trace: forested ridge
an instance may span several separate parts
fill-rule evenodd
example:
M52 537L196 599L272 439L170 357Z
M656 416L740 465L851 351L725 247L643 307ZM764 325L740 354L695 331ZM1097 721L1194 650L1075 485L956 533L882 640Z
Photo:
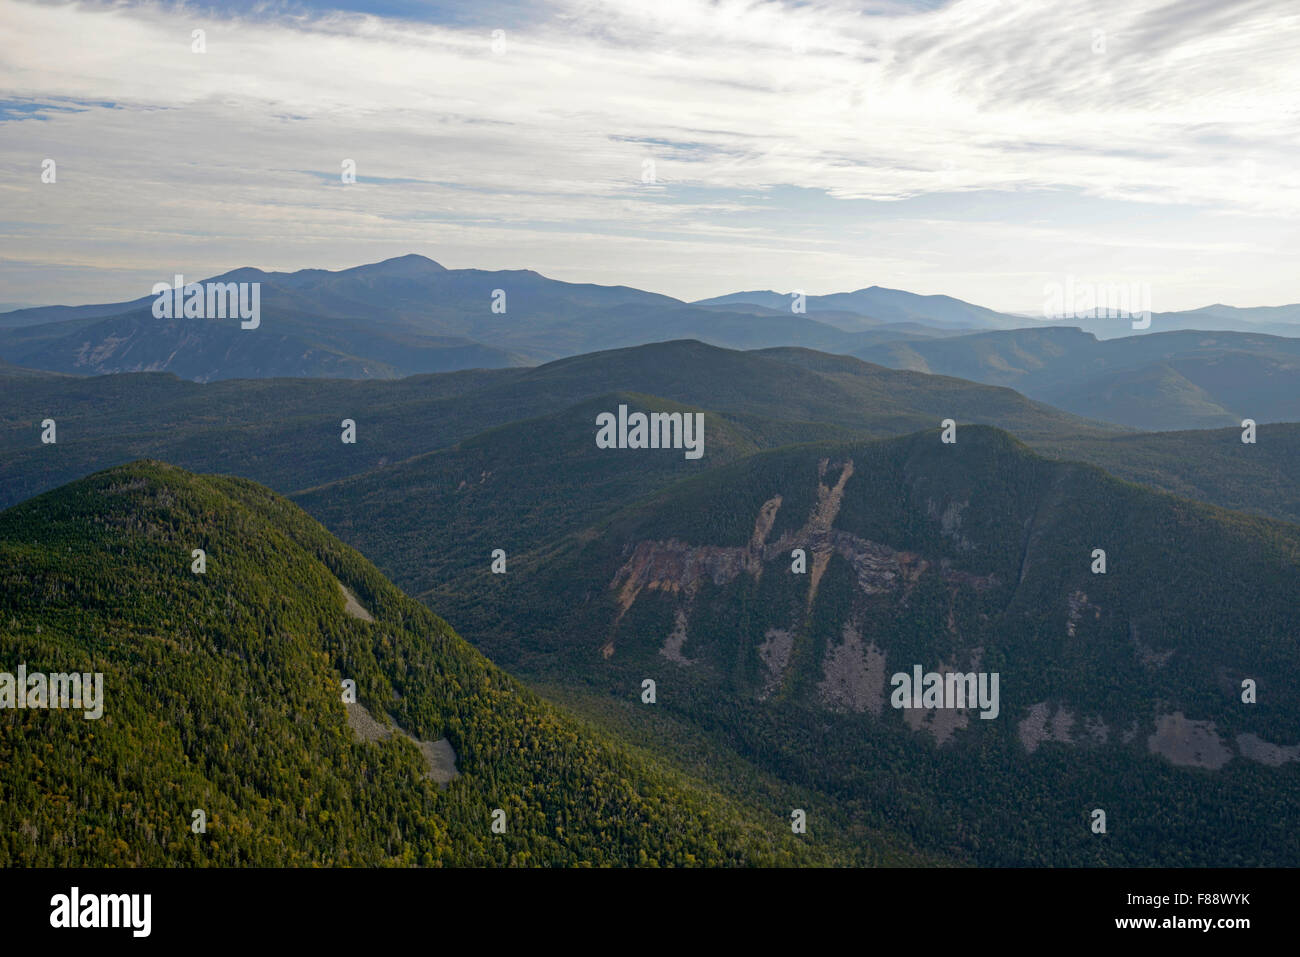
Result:
M481 656L436 615L402 594L370 565L288 501L246 480L197 476L158 462L139 462L105 471L0 513L0 671L104 673L104 715L98 721L57 709L0 710L0 865L712 865L837 863L837 852L790 833L787 807L750 807L711 792L540 699ZM372 743L357 741L347 723L339 682L355 679L360 700L376 716L388 715L420 739L448 738L462 774L441 791L426 775L416 747L399 736ZM373 623L346 616L340 582L374 615ZM192 549L206 550L206 574L191 571ZM205 810L207 833L191 833L192 810ZM492 811L505 811L506 832L491 832Z
M22 400L3 423L12 501L112 456L148 454L257 477L280 488L406 591L455 623L468 644L286 500L253 485L139 462L54 491L1 515L0 669L101 667L111 695L136 687L128 731L60 712L0 712L12 763L24 769L4 782L7 851L72 861L90 839L133 863L164 860L350 863L640 863L658 863L1294 864L1300 855L1287 807L1300 775L1297 650L1300 537L1295 526L1188 501L1192 497L1289 518L1294 512L1296 426L1264 424L1253 447L1235 429L1158 435L1093 433L1014 402L1014 393L875 367L800 349L749 355L683 342L568 359L538 368L358 383L281 380L199 386L150 375L58 380ZM807 578L790 574L789 548L763 555L764 573L645 589L623 610L612 582L642 543L673 543L739 569L763 504L779 496L767 544L800 531L853 461L832 525L817 533L830 552L812 602ZM890 709L872 715L859 671L834 679L854 686L852 707L826 699L831 659L860 669L961 668L1002 674L1002 716L937 741ZM604 450L593 442L595 415L624 403L637 410L705 410L706 456L686 461L680 449ZM447 739L465 776L437 791L407 740L354 743L337 694L341 678L354 677L366 707L424 741ZM863 596L860 585L897 554L908 586ZM1169 735L1187 763L1176 767L1147 744L1172 714L1190 722ZM1030 445L965 417L974 398L984 418L1021 427L1033 412ZM36 445L31 423L55 398L59 444ZM1112 840L1094 840L1082 815L1099 804L1110 810ZM341 614L340 582L376 615L372 626ZM557 711L486 664L469 645L564 706ZM790 639L780 681L769 690L773 633ZM933 425L949 407L959 420L957 445L943 446ZM810 837L790 837L789 811L811 808ZM202 806L211 818L207 836L190 838L188 813ZM358 415L358 445L339 444L343 414ZM188 571L193 547L209 551L207 576ZM1116 480L1077 457L1184 498ZM657 706L638 700L646 676L660 682ZM135 830L112 845L118 807ZM1244 678L1259 683L1259 703L1241 705ZM507 811L507 834L488 831L492 809ZM1095 547L1107 550L1108 573L1088 571ZM870 436L927 426L930 430L876 442ZM505 551L508 573L491 570L495 549ZM149 750L166 770L138 770ZM916 387L883 401L889 383ZM843 654L846 627L862 644Z
M689 764L700 750L727 756L728 781L753 790L771 778L817 802L822 828L849 834L857 827L893 829L925 851L985 865L1239 866L1300 863L1293 813L1300 763L1291 757L1299 740L1300 528L1208 506L1115 479L1093 466L1045 459L999 429L961 425L954 446L941 443L939 430L875 442L819 443L764 452L681 481L563 540L515 557L509 584L476 562L424 596L452 616L467 637L514 673L565 690L567 702ZM970 718L941 735L911 725L888 703L888 676L918 664L930 669L1000 673L1001 709L995 721ZM810 574L792 574L792 549L827 556L813 599ZM658 679L660 707L639 710L631 691L643 674ZM1098 807L1110 815L1107 835L1091 833L1086 815ZM766 533L755 530L765 502L775 504ZM1268 742L1268 761L1254 759L1251 741ZM825 504L851 464L837 507ZM1094 572L1096 548L1106 552L1106 571ZM1259 690L1256 701L1242 701L1247 679ZM386 549L378 538L366 546L382 562ZM812 520L819 511L834 520L819 531Z

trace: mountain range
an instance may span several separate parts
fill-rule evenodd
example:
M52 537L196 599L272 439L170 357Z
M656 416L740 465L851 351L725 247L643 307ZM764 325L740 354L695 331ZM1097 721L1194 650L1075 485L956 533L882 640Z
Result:
M956 444L943 444L939 429L873 442L814 443L763 452L683 480L513 557L508 574L494 576L482 559L454 572L443 563L424 599L446 610L492 659L546 686L563 685L572 703L662 741L670 753L679 734L745 766L736 776L774 777L815 796L843 831L895 826L925 850L984 865L1294 863L1300 847L1276 814L1300 773L1296 588L1300 586L1300 528L1199 505L1113 479L1096 468L1040 458L1002 431L976 426L958 429ZM890 675L924 671L997 673L1001 706L990 721L972 709L903 711L892 705ZM345 487L305 496L305 504L362 545L410 589L420 588L420 574L404 564L403 531ZM648 676L657 680L660 705L647 714L625 690ZM1099 841L1086 823L1094 807L1107 812L1112 837ZM1268 706L1242 703L1245 681L1267 689ZM512 543L503 522L496 539Z
M464 371L391 380L285 379L220 381L201 385L161 373L71 376L0 365L7 400L0 407L0 508L107 467L146 457L165 459L188 469L242 474L286 494L355 475L392 468L421 455L452 447L489 429L557 414L603 396L636 393L711 409L748 434L747 448L766 448L795 441L850 437L884 437L935 426L944 418L995 425L1020 436L1046 455L1090 461L1123 478L1228 507L1300 522L1300 495L1292 478L1300 459L1300 426L1288 423L1261 426L1261 442L1243 446L1240 428L1146 433L1094 423L1027 399L1013 390L916 372L894 371L853 358L798 349L740 352L688 341L655 344L565 359L533 368ZM40 423L51 417L58 424L57 444L40 443ZM341 444L341 421L350 417L358 424L358 443Z
M1146 316L1128 317L1129 308L1121 302L1112 307L1125 315L1107 315L1106 305L1100 307L1101 314L1093 315L1093 309L1063 318L1047 318L1045 314L1004 313L944 295L921 295L901 290L873 286L851 292L826 295L803 295L797 306L824 321L850 331L866 329L893 329L907 333L938 330L973 332L1021 328L1038 329L1078 328L1103 340L1181 330L1237 332L1294 337L1300 318L1300 304L1242 308L1219 304L1180 311L1151 311L1148 324ZM796 294L767 290L735 293L698 301L694 304L711 308L747 309L757 314L791 313L796 306ZM1138 302L1131 311L1142 314Z
M116 304L28 309L0 315L0 358L19 365L68 373L95 374L130 371L169 371L196 381L258 377L395 378L417 373L534 364L548 359L652 341L696 337L743 349L781 344L846 349L882 340L880 336L857 337L805 317L716 313L638 289L559 282L530 271L449 270L425 257L412 255L336 272L312 269L280 274L245 267L202 282L260 284L261 319L256 329L243 329L235 319L155 319L152 295Z
M1095 468L1041 458L997 428L961 424L952 446L934 429L877 441L792 433L777 419L708 414L708 454L696 469L674 451L596 450L591 414L615 402L668 411L675 404L650 396L614 393L546 418L498 427L439 451L297 494L299 502L430 606L455 619L472 644L556 702L558 711L515 685L296 507L248 481L198 476L155 462L130 463L72 483L0 512L5 654L35 670L102 670L117 693L109 725L87 730L80 716L5 724L9 861L24 863L833 863L1118 864L1295 862L1300 851L1283 820L1261 828L1300 768L1293 592L1300 583L1300 531L1121 483ZM896 713L886 706L885 677L914 663L1001 675L1000 720L986 723L971 713ZM215 823L212 845L188 840L185 815L150 798L152 781L174 780ZM606 760L642 799L668 788L687 819L602 803L631 800L598 770ZM787 807L816 807L817 847L775 843ZM498 807L529 824L519 840L494 847L483 819ZM94 840L121 801L143 812L118 840ZM364 798L346 784L379 741L386 750ZM1108 808L1118 840L1093 842L1084 805ZM286 771L297 766L330 783L316 808ZM580 766L591 804L546 781ZM427 750L445 741L458 775L440 783ZM339 706L328 690L356 673L361 707ZM49 816L68 789L94 798L72 818ZM256 747L229 720L252 711L265 731ZM1260 707L1243 707L1235 691L1246 677L1267 691ZM72 779L45 775L78 753L97 754ZM300 810L298 822L273 817L260 792ZM571 726L592 755L554 751ZM204 548L211 566L203 577L190 570L191 548ZM637 698L647 676L658 685L653 709ZM1109 552L1104 575L1088 568L1098 544ZM129 771L125 789L104 776L110 766ZM521 751L515 721L537 729ZM494 548L507 555L501 574L489 569ZM794 573L790 555L801 546L808 566ZM73 850L67 828L93 837ZM31 835L63 836L37 850Z
M262 326L159 334L147 302L9 315L0 362L0 670L103 672L109 692L102 723L63 712L7 714L0 724L0 863L62 865L909 864L1043 866L1300 864L1300 847L1284 807L1300 775L1300 613L1291 599L1300 584L1300 410L1295 405L1296 339L1253 332L1170 331L1105 339L1077 327L1014 328L963 303L874 289L809 306L817 320L741 300L687 304L623 288L560 285L531 273L476 273L410 257L339 273L231 273L265 285ZM915 670L999 677L1000 698L988 707L901 707L890 688ZM703 454L596 442L599 421L700 416ZM510 357L494 367L402 374L454 342ZM668 335L710 324L745 348ZM165 370L106 372L156 351ZM262 338L297 302L298 333ZM36 354L83 357L49 370L27 360ZM337 338L310 355L301 348L321 328ZM483 347L478 325L496 319L502 334ZM507 312L476 314L503 287ZM211 822L205 838L189 830L195 808ZM281 366L315 373L226 375ZM812 822L804 835L789 827L796 808ZM1097 809L1110 821L1105 835L1088 827ZM1242 442L1244 417L1258 421L1254 442ZM339 700L350 677L358 700Z
M800 305L810 313L827 313L852 316L861 329L890 324L901 325L910 323L960 329L985 329L1025 324L1023 318L1001 313L948 296L938 295L923 296L900 290L873 286L846 293L804 296ZM755 306L774 312L791 312L795 302L795 294L781 294L770 290L741 292L697 301L696 305L733 307L742 305Z
M155 318L153 293L117 303L25 308L0 314L0 360L30 368L76 374L167 371L195 381L277 377L397 378L421 373L536 364L557 358L660 341L691 338L728 348L804 347L834 353L887 357L904 366L918 361L907 352L906 343L935 344L947 337L981 331L1028 330L1030 335L1081 328L1103 338L1134 339L1128 323L1115 320L1043 320L1003 313L947 296L922 295L874 286L852 292L807 297L797 313L791 296L769 291L736 293L690 303L634 288L555 281L530 270L449 269L424 256L413 254L347 269L270 272L244 266L201 283L260 283L260 316L257 328L241 328L237 319ZM1240 330L1257 335L1294 335L1300 328L1300 305L1243 309L1215 305L1186 313L1159 313L1143 335L1180 328Z
M287 493L337 478L386 467L469 438L487 429L555 412L615 392L644 393L729 414L764 447L808 436L893 435L930 426L950 414L1011 429L1027 436L1047 438L1070 434L1096 438L1123 433L1028 400L1013 390L873 366L859 360L804 351L740 352L683 340L562 359L538 367L471 371L388 380L231 380L201 384L158 373L82 377L20 371L0 416L0 447L5 450L1 503L8 504L90 472L143 457L161 458L195 471L234 472ZM37 441L40 421L56 421L58 441L50 446ZM341 422L347 417L358 425L356 445L341 444ZM820 372L808 368L807 363L828 363Z
M890 367L947 375L1009 387L1054 406L1105 421L1151 430L1198 429L1239 425L1243 417L1268 422L1300 421L1300 339L1251 333L1179 331L1103 340L1073 328L1044 328L972 334L949 338L886 343L855 350L856 356Z

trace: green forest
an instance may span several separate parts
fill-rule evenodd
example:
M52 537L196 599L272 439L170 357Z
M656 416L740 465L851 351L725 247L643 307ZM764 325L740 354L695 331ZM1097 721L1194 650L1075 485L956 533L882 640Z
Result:
M753 807L722 797L540 699L484 659L433 613L404 595L295 506L249 481L196 476L156 462L113 468L0 514L0 670L103 672L105 715L88 721L77 710L4 710L0 722L0 866L400 865L756 865L836 863L834 849L791 833L785 807ZM448 738L462 774L442 790L425 776L417 748L398 736L374 743L357 742L348 726L339 683L355 679L361 703L424 739ZM346 616L341 582L373 613L373 623ZM206 574L191 572L191 552L206 550ZM206 833L191 832L192 810L206 812ZM490 828L496 808L505 811L505 833Z

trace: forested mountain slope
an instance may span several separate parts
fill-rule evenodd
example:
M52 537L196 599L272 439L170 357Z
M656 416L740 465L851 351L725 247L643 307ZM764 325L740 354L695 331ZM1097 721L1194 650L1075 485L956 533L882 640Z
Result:
M557 412L609 393L644 393L726 416L818 423L868 436L896 435L932 426L948 415L1010 429L1027 438L1072 434L1099 437L1120 432L1036 403L1008 389L874 366L856 359L791 349L787 358L724 349L684 340L575 356L530 369L475 370L394 380L282 379L225 381L200 385L157 373L84 378L67 376L0 377L6 400L0 406L0 507L115 464L139 458L157 458L194 471L238 474L286 493L374 470L451 445L488 429ZM344 418L356 423L356 444L340 441ZM57 443L42 443L42 421L57 423ZM808 366L833 362L825 373Z
M956 445L943 445L938 430L872 443L822 443L764 452L682 481L580 532L514 557L508 575L493 576L481 561L425 596L453 616L469 639L512 670L610 702L635 679L657 678L662 708L654 714L714 738L764 772L823 792L848 826L898 825L924 848L992 864L1300 864L1300 845L1279 808L1300 784L1300 529L1191 502L1114 479L1092 466L1043 459L1003 432L974 426L958 428ZM1000 674L1000 707L985 721L972 709L897 709L890 676L923 671ZM1086 815L1100 807L1111 819L1107 838L1091 833Z
M788 807L744 807L685 779L539 699L486 660L425 607L407 598L363 559L286 500L246 480L196 476L157 462L138 462L100 473L0 513L0 672L103 674L102 717L50 707L0 710L0 865L449 865L829 863L839 859L830 841L813 844L791 833ZM418 748L401 733L364 741L353 728L378 730L343 701L342 680L355 680L359 703L381 726L390 722L420 741L450 744L460 774L442 790ZM884 843L853 850L855 860L884 862L913 860ZM206 833L191 832L196 808L206 814ZM194 548L205 551L205 573L194 573ZM504 834L490 829L496 809L504 811Z

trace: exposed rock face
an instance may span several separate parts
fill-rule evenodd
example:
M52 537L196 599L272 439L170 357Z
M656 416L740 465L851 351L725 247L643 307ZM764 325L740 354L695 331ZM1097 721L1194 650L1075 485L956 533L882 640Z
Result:
M1026 716L1018 724L1017 733L1026 750L1032 754L1046 741L1072 745L1088 745L1099 746L1109 742L1111 735L1110 729L1100 716L1088 716L1081 723L1075 714L1064 704L1054 705L1046 700L1031 705Z
M885 654L873 644L864 644L860 631L852 622L845 622L842 634L842 643L829 647L823 663L824 680L818 686L822 701L831 708L857 713L870 712L879 717L885 700L886 664Z
M809 588L804 614L812 609L831 556L838 554L854 568L858 589L865 595L887 594L902 589L904 598L931 564L916 554L897 550L834 528L846 485L855 472L851 459L838 466L824 459L819 462L817 500L806 523L799 530L786 532L776 542L767 542L784 499L778 494L765 501L759 510L749 542L743 547L689 545L677 539L638 542L612 581L618 609L615 628L643 591L661 591L680 596L682 604L672 632L665 640L662 652L673 661L681 651L689 621L689 604L705 581L724 586L745 573L759 579L766 563L786 559L794 548L803 548L809 556ZM955 571L942 566L941 574L952 586L991 587L997 584L996 578ZM606 659L615 652L612 637L601 649ZM822 481L832 468L840 468L834 484ZM798 622L791 624L792 633L798 630Z
M763 691L759 695L760 700L764 700L778 689L783 679L793 646L794 636L789 630L771 628L766 632L764 642L758 647L758 654L766 669Z
M427 777L444 786L460 775L456 765L456 755L449 741L444 738L433 741L420 740L398 726L389 727L377 721L361 703L355 702L346 705L348 723L359 741L373 742L385 739L396 733L402 735L416 745L425 763Z
M1018 725L1018 736L1028 752L1033 754L1044 741L1054 741L1064 743L1072 743L1071 730L1075 719L1066 708L1060 708L1053 717L1051 704L1047 702L1040 702L1031 706L1027 715Z
M948 589L948 607L944 625L955 649L961 649L960 597L1002 585L997 576L953 569L948 559L934 559L894 548L835 527L846 488L855 473L852 459L839 463L818 461L816 499L803 526L771 540L785 497L775 493L760 505L747 543L737 546L691 545L678 539L640 541L631 546L610 584L617 604L616 627L641 595L659 590L677 597L672 630L663 638L659 654L681 666L697 665L700 659L687 656L694 599L706 583L722 587L748 574L757 582L765 572L787 571L792 549L803 549L807 556L807 599L792 609L791 620L759 623L765 630L751 647L760 665L759 701L772 699L795 673L821 666L814 692L816 702L829 711L883 717L888 696L888 650L867 639L871 620L862 616L892 605L864 604L862 600L883 597L905 604L925 573L939 577ZM1216 770L1238 756L1274 766L1300 760L1300 745L1276 745L1251 734L1238 735L1234 744L1223 741L1212 722L1190 720L1181 712L1155 715L1155 729L1146 739L1147 750L1180 766ZM1041 701L1030 706L1016 726L1017 736L1030 755L1047 742L1079 747L1129 744L1151 729L1150 716L1110 727L1101 715L1080 715L1064 701ZM838 626L839 638L829 637L820 662L805 660L812 645L806 630L832 557L841 558L854 573L854 601ZM941 747L971 723L967 708L904 709L902 720L911 730L931 733ZM926 500L926 510L941 532L962 549L974 547L963 531L962 520L969 502ZM1082 589L1074 589L1066 600L1065 634L1075 639L1103 614ZM1137 661L1147 669L1166 667L1176 650L1154 648L1143 642L1137 622L1129 622L1129 636ZM959 660L969 654L970 670L981 671L982 647L953 651ZM613 655L616 626L601 652L607 657ZM948 664L938 663L940 673L953 670Z
M644 590L660 590L692 597L705 580L721 586L733 580L744 570L746 549L711 546L691 546L674 538L667 541L645 541L638 543L632 555L615 576L613 587L622 586L617 599L621 618Z
M339 582L339 587L345 599L345 612L348 616L373 623L374 619L370 612L361 605L353 593Z
M1253 734L1247 733L1236 736L1236 742L1243 757L1271 766L1279 766L1290 761L1300 760L1300 745L1286 746L1270 743Z
M853 474L853 463L850 459L842 466L838 480L834 486L826 486L822 481L828 468L828 459L821 459L819 465L817 501L808 521L795 537L801 542L806 542L811 555L810 584L807 607L811 609L831 554L831 529L840 509L845 485Z
M1200 767L1217 770L1232 758L1232 752L1225 746L1217 732L1213 722L1189 720L1181 711L1156 717L1156 731L1148 737L1147 745L1150 752L1161 755L1176 765Z
M969 724L968 708L910 708L902 710L903 720L912 731L927 731L933 735L937 745L941 746L947 743L957 731L966 728ZM936 670L940 675L956 670L949 664L941 662Z
M886 546L863 539L847 533L836 530L827 535L830 550L844 558L853 568L857 576L857 585L862 592L867 595L888 593L901 587L910 592L921 573L928 568L929 564L916 555L908 552L898 552Z
M674 628L667 638L660 652L663 656L676 663L684 665L690 665L696 663L684 655L682 650L687 638L687 629L688 617L685 608L677 608Z
M415 744L423 757L426 768L426 776L444 786L459 775L456 765L456 755L449 741L444 738L432 742L418 739L397 725L391 727L377 721L361 703L357 702L346 705L348 723L359 741L373 742L390 737L395 733L402 735ZM369 622L375 621L372 614L360 604L355 595L340 582L339 586L345 601L345 613L350 617Z
M770 533L783 500L781 495L776 495L763 504L756 519L754 529L746 556L745 568L756 576L761 575L764 552L764 544Z
M956 731L968 727L969 720L965 709L950 709L946 708L930 709L913 709L904 709L903 714L906 724L914 731L927 731L933 735L938 745L943 745L949 741Z
M758 581L768 563L784 564L794 549L804 549L808 558L808 590L802 613L789 623L768 628L756 649L763 669L759 700L766 700L783 685L801 629L811 613L831 558L837 554L853 569L858 593L864 596L896 594L905 600L921 576L934 565L917 554L898 550L835 528L846 487L855 473L852 459L838 464L824 458L817 463L817 498L803 526L769 541L784 499L779 493L767 499L758 510L750 538L744 546L689 545L678 539L638 541L611 581L618 613L610 637L600 650L606 659L614 655L617 626L643 593L659 591L677 596L673 628L664 639L659 653L681 666L697 663L685 653L694 598L705 583L723 586L746 574ZM846 620L840 643L831 642L824 657L818 695L824 706L841 712L881 714L885 698L886 651L864 641L858 628ZM996 578L951 570L945 560L936 568L950 587L950 600L954 606L959 587L987 588L998 584ZM964 716L933 715L914 718L944 742L965 720ZM957 632L952 606L948 616L950 632ZM957 508L948 520L950 526L961 513Z

